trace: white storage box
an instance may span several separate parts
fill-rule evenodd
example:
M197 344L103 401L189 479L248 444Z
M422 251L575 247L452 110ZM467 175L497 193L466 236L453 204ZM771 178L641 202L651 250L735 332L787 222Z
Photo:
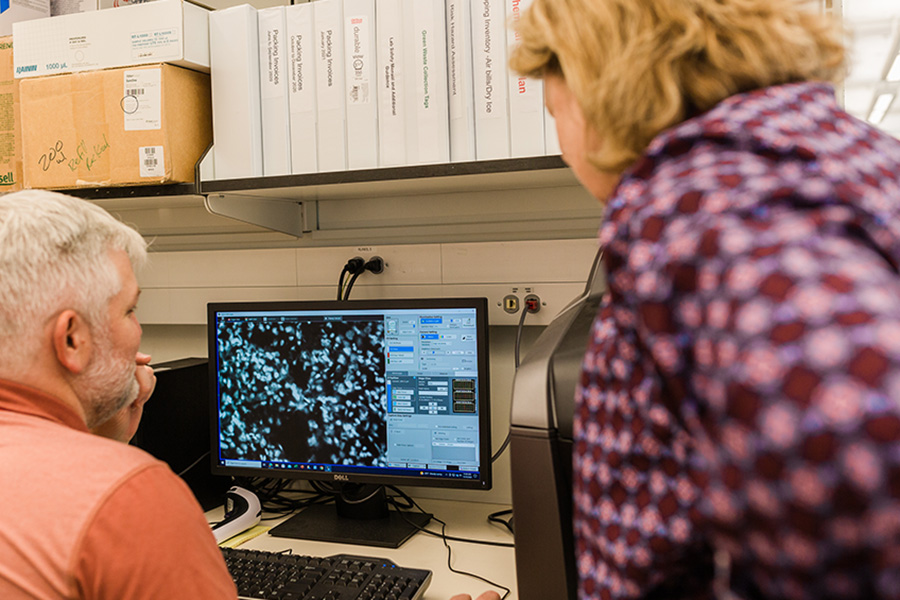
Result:
M209 72L209 50L208 9L180 0L161 0L152 2L110 9L13 23L15 77L20 78L158 63L168 63L203 72Z

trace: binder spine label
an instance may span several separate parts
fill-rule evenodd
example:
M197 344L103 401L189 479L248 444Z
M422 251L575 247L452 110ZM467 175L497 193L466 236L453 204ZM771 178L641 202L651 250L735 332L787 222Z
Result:
M370 79L371 63L374 57L369 55L370 33L371 22L364 16L354 16L349 19L350 46L352 53L348 58L351 67L348 71L349 78L346 83L348 92L348 104L367 104L372 100Z

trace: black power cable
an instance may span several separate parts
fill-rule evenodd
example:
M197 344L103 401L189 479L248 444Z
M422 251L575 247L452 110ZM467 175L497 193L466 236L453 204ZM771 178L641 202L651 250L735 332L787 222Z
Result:
M501 525L507 529L509 533L514 534L514 526L512 520L513 509L505 509L507 510L498 511L488 515L487 520L492 523L496 523ZM510 519L506 520L500 517L507 516L510 515Z
M484 540L478 540L453 537L446 534L447 523L433 515L432 519L441 525L441 531L438 533L416 524L406 518L402 509L398 514L411 525L422 532L440 538L447 550L447 567L452 572L479 580L490 585L505 590L500 600L505 600L511 592L510 588L479 575L452 567L452 550L448 541L453 541L503 547L514 547L514 544ZM400 495L404 499L403 506L413 507L423 514L428 514L410 496L390 485L391 490Z
M521 340L524 328L524 324L527 314L534 312L538 312L539 309L532 310L530 303L524 303L522 309L522 313L519 320L517 330L514 355L515 357L515 369L518 370L520 363L520 352ZM507 431L507 435L500 447L493 455L491 459L492 463L496 462L509 445L510 439L510 433Z
M349 259L341 271L338 284L337 300L344 300L344 281L345 277L349 272L355 277L364 270L365 261L362 257L356 256L356 257Z
M188 466L181 471L177 475L180 477L182 477L189 471L201 462L205 458L210 455L210 451L207 451L203 454Z
M389 496L388 499L390 503L398 509L397 511L402 517L404 512L409 512L414 508L426 515L427 514L410 496L393 486L387 486L390 490L397 494L397 496ZM514 543L513 543L448 536L443 533L432 531L424 527L410 523L422 532L437 537L442 537L450 541L455 541L480 545L514 548ZM439 519L433 517L433 520L442 523Z
M236 483L256 494L260 501L263 510L268 516L264 516L262 520L266 521L278 519L285 515L292 514L306 507L317 504L323 504L333 501L333 496L317 490L311 491L291 488L292 480L276 478L242 478L234 478Z
M349 300L351 290L358 277L367 271L377 275L383 272L385 265L384 261L380 256L375 256L362 264L362 266L355 270L344 291L343 297L338 299Z

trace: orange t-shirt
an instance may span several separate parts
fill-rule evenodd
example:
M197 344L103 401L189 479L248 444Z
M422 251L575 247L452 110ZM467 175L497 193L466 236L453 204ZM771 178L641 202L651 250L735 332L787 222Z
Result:
M21 598L115 600L167 599L224 600L237 598L237 593L202 511L187 486L165 464L139 449L90 434L80 417L60 401L37 390L0 379L0 481L5 482L0 511L0 599L13 600Z

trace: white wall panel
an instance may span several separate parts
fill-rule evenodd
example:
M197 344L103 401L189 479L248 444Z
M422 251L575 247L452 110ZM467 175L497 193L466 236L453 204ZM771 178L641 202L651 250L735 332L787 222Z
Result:
M444 244L442 248L443 280L445 284L464 283L494 283L533 284L544 282L585 281L598 248L596 239L576 239L572 240L554 240Z
M297 248L297 279L300 285L323 285L336 287L341 270L349 259L358 256L366 260L376 256L382 257L388 264L384 272L377 276L367 273L359 277L353 286L384 285L441 284L441 244L424 244L422 245L381 245L358 247Z
M142 273L140 279L142 287L246 287L269 286L297 286L296 251L289 249L269 249L265 250L236 250L194 251L151 254L152 267L149 280Z
M506 313L501 306L503 297L514 293L522 302L527 294L537 294L542 301L541 311L526 318L527 325L547 325L554 316L583 290L596 249L595 239L575 240L305 248L266 250L230 250L153 253L151 265L139 277L143 291L138 315L142 322L149 325L203 325L206 321L206 303L216 301L327 300L336 299L338 278L346 261L356 255L366 259L380 255L387 265L383 274L363 273L354 284L351 298L402 298L452 296L483 296L489 299L489 322L494 325L516 325L522 313Z

